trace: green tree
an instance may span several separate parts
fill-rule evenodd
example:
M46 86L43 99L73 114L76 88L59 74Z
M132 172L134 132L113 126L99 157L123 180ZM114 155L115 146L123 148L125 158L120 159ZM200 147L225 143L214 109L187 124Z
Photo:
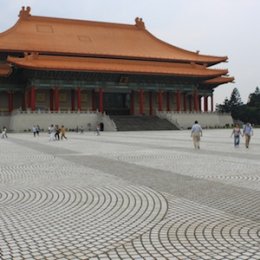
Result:
M250 94L249 97L249 99L247 105L250 107L260 108L260 92L259 87L256 87L255 92Z
M240 94L237 88L234 88L231 94L229 102L230 103L231 113L233 109L235 109L240 106L243 105L243 102L242 102Z
M227 97L226 97L223 103L224 104L217 104L216 107L216 111L222 113L230 113L231 111L230 107L230 103Z
M240 109L243 104L240 94L237 88L234 88L231 94L229 102L231 115L234 119L239 120L240 115L239 113Z
M247 122L251 122L249 123L260 125L260 91L259 87L256 87L255 91L249 95L248 101L247 104L243 104L241 100L240 95L237 89L235 88L232 92L229 100L227 97L222 104L216 106L216 111L224 113L230 112L232 116L235 120L239 120L246 123Z
M230 99L226 98L224 101L224 103L216 106L216 111L223 113L231 113L232 117L236 119L238 119L237 110L239 107L243 105L243 102L241 101L241 97L239 92L237 88L234 88L231 94Z

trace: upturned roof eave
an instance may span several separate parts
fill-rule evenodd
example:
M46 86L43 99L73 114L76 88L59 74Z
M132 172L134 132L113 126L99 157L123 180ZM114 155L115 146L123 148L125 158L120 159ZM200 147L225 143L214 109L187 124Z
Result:
M235 79L234 77L230 77L224 76L226 77L219 77L207 80L203 82L202 83L203 86L207 88L213 89L221 85L231 83L235 83Z
M49 51L44 50L40 49L8 49L1 49L0 47L0 52L13 53L20 53L22 54L27 53L31 53L36 52L43 55L55 55L59 56L78 57L82 57L105 58L117 59L148 61L169 62L184 63L189 64L193 63L201 65L206 65L206 67L209 67L226 61L227 57L223 57L221 61L209 61L205 63L205 61L199 61L195 59L188 59L160 58L156 57L140 56L134 56L116 55L112 55L103 53L89 53L71 52Z
M225 76L223 77L219 77L212 79L207 80L203 82L203 84L212 85L216 84L220 84L233 83L235 79L234 77L229 77Z
M199 64L208 64L208 66L212 66L222 62L226 62L228 59L228 57L226 56L216 56L200 54L197 50L197 52L193 52L179 47L175 46L160 39L155 36L147 30L146 29L146 33L150 35L150 37L154 38L154 39L162 44L166 45L172 48L177 49L186 53L192 55L193 58L188 59L185 61L190 62L195 62Z
M80 59L64 57L63 58L59 57L43 56L38 55L34 56L28 56L24 58L8 57L7 61L18 67L35 70L44 70L67 71L92 72L124 73L131 74L140 74L161 75L165 75L187 77L194 77L203 78L216 77L227 74L228 70L211 70L204 68L201 66L197 67L191 66L187 67L183 66L182 67L176 66L171 66L170 63L160 63L133 61L123 61L109 60L103 59L103 62L97 59L86 59L82 58Z

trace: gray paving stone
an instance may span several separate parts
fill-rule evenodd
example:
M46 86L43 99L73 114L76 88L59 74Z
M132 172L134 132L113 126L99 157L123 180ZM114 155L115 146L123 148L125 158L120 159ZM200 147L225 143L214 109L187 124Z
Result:
M4 260L17 258L28 259L197 259L260 259L260 203L260 161L260 131L256 129L249 149L244 148L242 143L239 149L234 149L230 135L230 130L205 130L200 151L194 151L188 131L134 132L121 132L113 133L105 132L98 138L91 133L80 135L71 132L67 142L49 142L47 134L35 139L29 134L10 134L8 140L0 140L0 258Z

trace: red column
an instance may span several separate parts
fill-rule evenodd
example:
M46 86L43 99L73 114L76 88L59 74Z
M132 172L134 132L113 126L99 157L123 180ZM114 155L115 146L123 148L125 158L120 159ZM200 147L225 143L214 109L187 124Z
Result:
M149 115L153 115L153 93L151 90L149 93Z
M188 95L189 108L189 112L190 111L194 110L192 108L192 96L190 95Z
M31 108L31 90L29 89L27 89L27 94L26 92L27 99L27 103L26 101L27 107L27 108Z
M59 111L60 107L59 100L59 88L56 87L54 90L54 107L55 111Z
M49 93L50 97L50 111L53 111L54 109L53 105L54 97L54 90L52 89L51 88Z
M163 92L160 90L158 93L158 111L162 111L162 105L163 101L162 103L163 99Z
M75 90L73 89L71 89L71 111L75 111Z
M176 109L179 113L181 109L181 94L179 90L177 90L176 93Z
M9 91L11 92L8 92L8 111L11 112L13 111L13 92Z
M204 96L204 112L208 112L208 96Z
M166 94L166 107L167 111L170 111L170 94L168 91Z
M193 94L194 100L194 111L198 112L199 110L199 105L198 94L197 90L194 90Z
M213 98L213 94L212 92L211 99L211 112L215 111L214 110L214 105Z
M34 86L32 86L31 89L31 96L30 94L31 98L30 102L31 100L31 106L30 106L32 111L35 111L36 105L36 91Z
M140 89L139 92L139 114L143 115L144 113L144 93L143 89Z
M96 93L94 89L92 91L92 111L95 111L96 109Z
M77 91L77 107L78 111L81 111L81 89L78 87L76 91Z
M131 91L130 102L130 114L133 115L134 115L135 111L135 91L133 90Z
M26 96L27 92L25 90L22 102L22 110L26 110L27 106L26 100Z
M103 113L103 89L101 88L99 88L99 112Z
M187 109L187 100L186 93L183 93L183 109L186 113Z

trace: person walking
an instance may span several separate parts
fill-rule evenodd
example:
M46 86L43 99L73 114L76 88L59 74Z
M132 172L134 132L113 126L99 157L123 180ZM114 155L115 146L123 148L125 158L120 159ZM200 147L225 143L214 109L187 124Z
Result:
M40 126L38 124L36 127L36 133L39 138L40 129Z
M253 130L252 126L249 122L247 123L246 124L243 129L243 136L245 136L245 144L246 148L249 148L249 144L251 139L251 137L253 134Z
M96 134L99 135L100 135L100 124L97 124L96 129Z
M66 130L63 124L60 129L61 136L61 140L63 140L63 138L67 140L67 137L65 136Z
M239 147L240 141L240 136L242 136L242 133L240 128L238 124L237 123L233 129L231 136L231 137L234 136L234 146L235 148Z
M59 142L60 138L60 130L59 125L55 125L55 135L54 133L55 140L58 140Z
M7 138L8 138L7 133L7 128L4 126L2 130L1 137L2 139Z
M49 141L54 141L55 139L55 131L56 133L55 128L53 124L51 124L48 129L49 135Z
M33 125L32 130L33 136L36 137L36 134L37 130L35 125Z
M202 136L202 127L199 125L197 119L192 126L191 132L191 136L193 140L194 148L196 149L200 149L200 139Z

